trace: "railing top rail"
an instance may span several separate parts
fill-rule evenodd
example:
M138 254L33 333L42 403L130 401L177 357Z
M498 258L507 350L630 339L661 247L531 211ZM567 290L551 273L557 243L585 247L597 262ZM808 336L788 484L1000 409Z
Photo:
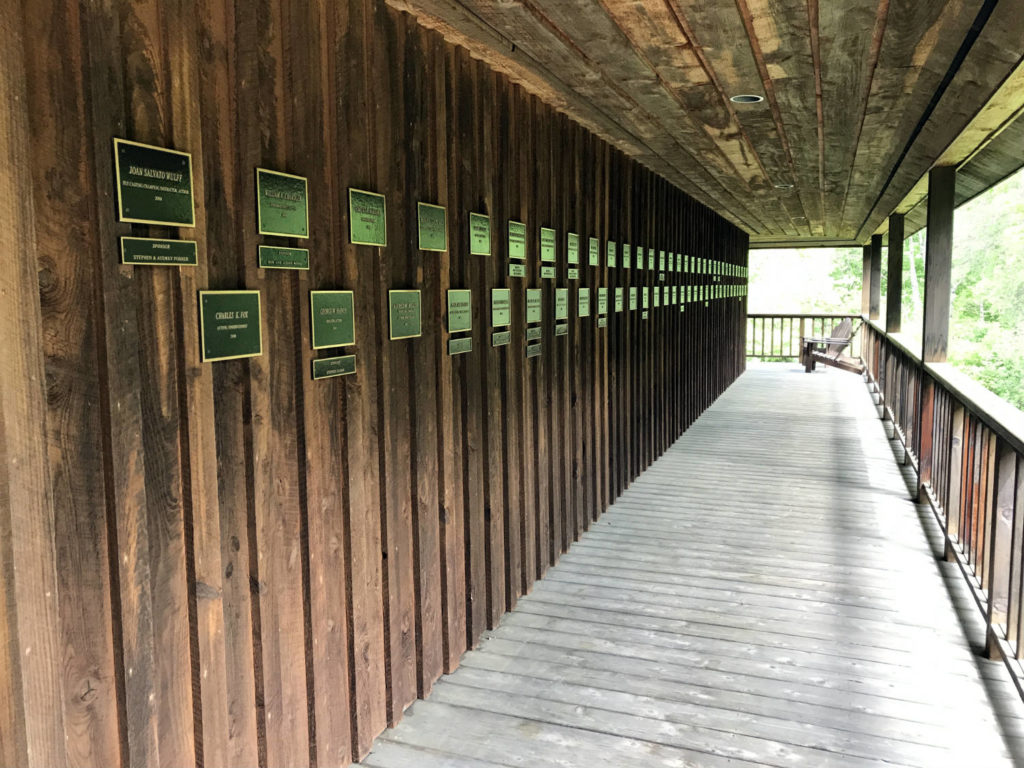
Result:
M809 319L813 318L840 319L858 317L858 313L854 312L848 313L748 313L747 318L799 318Z

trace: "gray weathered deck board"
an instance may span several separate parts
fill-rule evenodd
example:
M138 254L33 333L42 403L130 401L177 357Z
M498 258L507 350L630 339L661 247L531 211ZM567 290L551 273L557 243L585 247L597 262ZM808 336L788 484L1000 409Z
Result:
M786 365L757 367L749 371L638 480L456 670L438 683L428 700L415 703L398 727L384 733L363 764L377 768L448 766L452 768L611 766L1001 766L1023 759L1024 721L1020 700L1000 665L979 658L983 627L954 567L937 561L934 522L914 504L866 388L856 376L830 371L807 376Z

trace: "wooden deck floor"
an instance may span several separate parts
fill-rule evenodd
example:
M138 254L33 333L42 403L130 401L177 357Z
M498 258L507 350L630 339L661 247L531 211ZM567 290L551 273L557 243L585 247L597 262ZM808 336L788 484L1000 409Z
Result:
M750 369L662 458L651 467L463 662L459 670L439 681L428 700L414 703L397 728L385 732L363 764L375 768L457 766L784 766L996 766L1024 764L1020 700L1000 665L979 658L982 626L954 567L936 561L938 541L931 513L915 507L865 386L858 377L831 370L807 376L790 364Z

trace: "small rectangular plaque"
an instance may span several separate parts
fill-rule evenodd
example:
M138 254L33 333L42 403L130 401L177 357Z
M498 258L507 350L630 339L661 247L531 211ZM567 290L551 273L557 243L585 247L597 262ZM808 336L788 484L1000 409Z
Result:
M654 271L655 267L655 250L652 248L647 248L647 267L648 271Z
M622 312L624 308L624 287L616 287L614 297L614 308L615 312Z
M164 266L195 266L197 262L197 245L195 241L187 240L172 240L148 238L120 237L122 259L122 264Z
M511 322L511 289L505 288L495 288L491 290L491 323L492 327L501 327L508 326Z
M542 321L542 289L526 289L526 323L538 323Z
M449 333L468 331L472 329L472 310L471 289L448 289L447 294L447 324Z
M660 250L659 255L659 271L665 272L666 267L666 253L664 250Z
M579 264L579 235L575 233L567 233L567 262L570 264Z
M303 238L307 238L309 232L308 209L308 185L305 177L285 173L256 167L256 186L258 233L262 235Z
M491 255L490 229L490 217L485 214L470 212L469 219L470 254L487 256Z
M608 267L613 268L617 266L617 244L613 241L608 241L606 248L606 258Z
M511 340L511 332L509 331L492 332L492 347L508 345Z
M589 239L589 266L599 266L599 239L591 236Z
M570 268L567 275L568 279L573 280L578 280L580 275L579 274L579 268Z
M541 267L541 279L554 279L556 276L556 268L550 265L546 265Z
M554 262L556 259L556 231L550 228L540 227L540 257L542 262Z
M643 321L644 320L648 320L649 316L649 311L647 310L643 310L641 316Z
M350 241L354 244L383 247L387 245L386 214L385 196L377 193L349 188Z
M638 289L634 286L629 287L629 310L634 312L637 308Z
M607 314L608 290L606 287L599 287L597 290L597 314L602 315Z
M649 287L645 286L642 290L642 308L645 310L649 308Z
M622 249L622 264L623 268L627 269L631 269L631 245L628 243L624 243Z
M659 286L655 286L653 290L653 307L657 309L660 305L661 288Z
M537 325L533 327L528 327L526 330L526 341L536 341L541 339L543 334L543 329Z
M582 287L578 289L578 317L585 317L590 315L590 289Z
M421 202L417 202L418 239L419 249L424 251L441 252L447 251L447 236L446 209L442 206Z
M344 346L355 344L354 299L352 291L310 291L312 338L312 348L317 349Z
M115 177L118 205L118 217L120 221L149 224L193 227L195 223L191 154L123 139L114 138Z
M258 356L262 354L261 311L261 300L259 290L208 291L199 291L200 313L200 329L202 360L208 362Z
M260 245L258 249L258 255L259 267L265 269L288 269L309 270L309 249Z
M532 358L540 356L541 352L541 344L537 343L527 345L526 350L526 358Z
M454 338L448 340L448 354L451 356L467 353L472 350L472 339L471 335L466 337Z
M525 264L519 263L510 263L508 270L508 276L511 277L522 278L526 276L526 269Z
M344 356L316 359L312 360L312 378L316 380L348 375L356 373L356 359L355 355L346 355Z
M568 304L569 300L568 295L568 288L556 288L555 293L555 312L554 314L555 320L564 320L568 319Z
M600 316L597 320L597 326L600 328L606 328L608 320L607 316Z
M509 220L508 225L508 257L511 259L518 259L522 260L526 258L526 225L520 222Z
M568 323L560 323L555 325L555 329L554 333L555 337L568 335Z
M420 337L422 332L421 315L421 290L388 290L389 306L390 340L399 340Z

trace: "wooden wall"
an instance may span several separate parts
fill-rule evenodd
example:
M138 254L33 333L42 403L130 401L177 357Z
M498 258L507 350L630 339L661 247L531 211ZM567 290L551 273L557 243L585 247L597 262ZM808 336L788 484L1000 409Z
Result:
M611 239L745 264L748 236L475 60L377 0L132 1L2 0L0 57L0 350L4 366L0 403L0 766L69 766L341 766L367 751L373 738L471 647L587 527L742 371L745 304L738 300L617 314L611 311L616 284L657 284L656 272L586 266L586 237ZM187 150L194 154L197 226L181 231L116 222L111 141L115 136ZM307 272L258 270L253 170L258 165L310 177L311 269ZM199 363L197 290L259 288L264 305L264 355L249 361ZM309 290L354 288L357 308L357 376L310 381ZM567 285L564 241L569 229L582 235L581 286L610 286L608 329L576 316L573 289L569 337L553 337L553 284ZM524 287L540 285L536 229L543 224L559 230L558 280L544 282L543 356L524 358ZM197 239L198 268L121 267L117 237L129 233ZM387 194L389 247L381 249L349 245L346 197L350 185ZM448 286L474 290L473 353L447 357L442 298ZM407 286L424 290L424 336L413 341L388 342L386 291ZM448 206L451 248L445 255L419 252L411 222L420 199ZM489 288L513 286L513 344L490 348ZM528 223L528 278L507 278L503 227L509 217ZM466 213L472 209L492 215L494 257L468 257Z

